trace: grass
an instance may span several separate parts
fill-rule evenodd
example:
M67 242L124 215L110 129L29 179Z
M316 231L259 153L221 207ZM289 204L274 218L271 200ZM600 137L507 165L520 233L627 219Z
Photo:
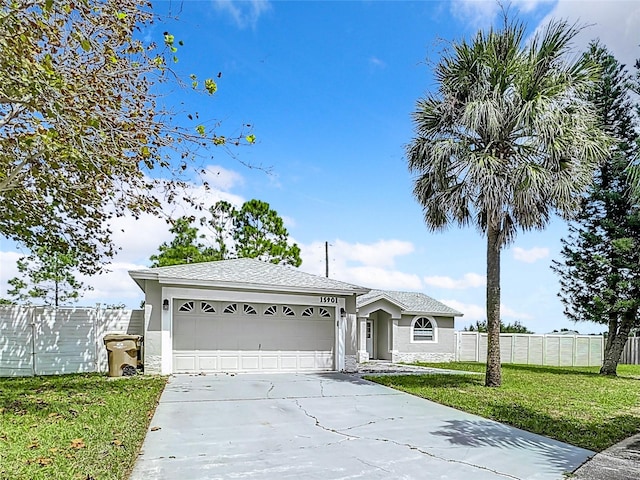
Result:
M375 382L471 413L591 450L600 451L640 431L640 365L619 365L617 378L598 376L598 367L573 368L520 365L502 365L503 381L501 388L484 388L484 375L418 375L365 377ZM484 364L458 362L442 364L420 363L420 365L474 372L484 372Z
M166 379L161 377L142 376L112 379L98 374L75 374L71 375L7 379L0 377L0 479L34 479L97 480L126 479L133 466Z

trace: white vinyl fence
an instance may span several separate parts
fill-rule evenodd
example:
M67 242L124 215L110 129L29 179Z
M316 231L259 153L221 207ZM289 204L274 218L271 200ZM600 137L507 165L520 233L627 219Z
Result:
M143 335L143 311L139 310L89 308L61 308L22 306L0 306L0 376L26 376L86 372L104 372L108 370L107 355L103 340L105 334L116 332Z
M603 359L604 345L604 336L585 335L523 334L512 334L502 333L500 337L501 363L507 363L557 366L594 366L601 365ZM487 346L487 333L457 331L456 336L456 361L486 362Z
M622 353L621 358L619 363L624 364L632 364L636 365L640 364L640 337L629 337L626 343Z

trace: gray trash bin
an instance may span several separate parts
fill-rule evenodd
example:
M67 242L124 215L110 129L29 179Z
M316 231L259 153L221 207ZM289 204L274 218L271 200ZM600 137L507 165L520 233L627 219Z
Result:
M138 361L138 351L140 347L142 336L138 335L118 334L107 334L104 338L104 343L106 347L108 355L108 375L111 377L118 377L123 376L123 370L128 371L135 371Z

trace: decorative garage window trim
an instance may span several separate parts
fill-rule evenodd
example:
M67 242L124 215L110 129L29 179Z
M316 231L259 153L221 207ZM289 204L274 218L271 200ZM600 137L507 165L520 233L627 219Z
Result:
M264 314L264 315L273 316L277 314L277 307L276 305L272 305L265 309Z
M303 317L309 317L313 316L314 310L314 308L312 307L308 307L304 309L301 315Z
M256 310L252 305L248 304L244 304L243 306L243 310L244 314L251 315L257 315L257 311Z
M437 343L437 323L433 317L418 316L413 319L411 326L411 343Z
M207 313L216 313L215 307L211 304L208 302L202 301L201 304L201 308L202 312Z
M327 318L331 318L331 314L327 309L320 307L319 309L319 313L320 317Z
M233 304L229 304L224 308L223 313L228 314L233 314L237 312L237 304L235 303L231 303Z
M294 311L291 307L285 305L283 306L282 307L282 311L283 315L288 316L295 316L295 312Z
M190 312L194 310L194 301L189 301L184 303L180 306L178 311L181 312Z

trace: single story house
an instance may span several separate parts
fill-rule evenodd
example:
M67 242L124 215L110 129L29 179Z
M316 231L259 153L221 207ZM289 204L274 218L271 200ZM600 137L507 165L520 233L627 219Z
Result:
M144 360L146 372L166 374L177 373L247 371L261 372L290 371L354 371L357 363L376 358L398 361L454 359L453 318L462 314L422 294L402 292L382 292L307 273L295 268L244 258L238 259L135 270L128 272L145 294L144 327Z

